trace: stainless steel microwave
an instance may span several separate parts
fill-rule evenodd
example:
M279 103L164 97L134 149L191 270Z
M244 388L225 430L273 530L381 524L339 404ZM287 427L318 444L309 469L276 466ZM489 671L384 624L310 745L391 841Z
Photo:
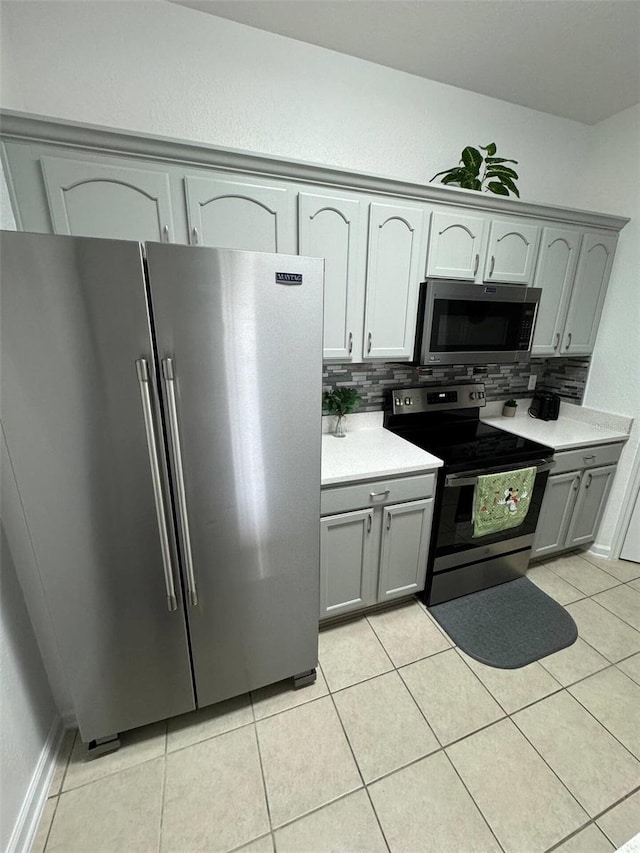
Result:
M429 279L421 285L414 362L420 365L431 366L435 365L519 362L529 360L541 289L512 285L470 284L462 281Z

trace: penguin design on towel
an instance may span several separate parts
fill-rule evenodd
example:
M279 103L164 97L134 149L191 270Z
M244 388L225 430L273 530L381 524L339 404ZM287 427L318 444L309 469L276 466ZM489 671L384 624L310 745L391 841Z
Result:
M501 505L506 505L510 512L516 512L518 501L527 497L527 492L523 491L521 495L518 488L511 487L505 490L503 499L498 502Z

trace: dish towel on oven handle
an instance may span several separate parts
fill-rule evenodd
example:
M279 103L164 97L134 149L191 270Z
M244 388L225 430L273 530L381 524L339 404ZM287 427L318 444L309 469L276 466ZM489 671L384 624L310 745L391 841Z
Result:
M517 470L478 476L478 481L474 492L473 515L473 539L513 528L522 524L528 512L536 474L535 466Z

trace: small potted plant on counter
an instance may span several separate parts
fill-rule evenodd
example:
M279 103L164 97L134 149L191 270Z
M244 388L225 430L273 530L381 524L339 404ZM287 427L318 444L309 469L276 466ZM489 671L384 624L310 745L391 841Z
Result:
M508 399L504 404L502 412L502 415L506 417L514 417L516 413L517 409L517 401L514 399Z
M346 415L355 411L362 401L362 399L355 388L345 387L339 387L323 393L323 405L325 410L330 414L335 415L337 419L334 431L335 437L346 437L346 432L345 423Z

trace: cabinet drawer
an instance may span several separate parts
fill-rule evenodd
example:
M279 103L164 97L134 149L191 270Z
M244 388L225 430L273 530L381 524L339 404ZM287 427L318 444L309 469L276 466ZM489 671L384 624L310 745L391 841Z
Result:
M607 465L614 464L618 461L623 447L623 443L617 443L585 447L580 449L555 453L555 465L551 472L554 475L570 471Z
M324 516L364 508L379 506L387 504L432 497L435 489L435 474L429 474L412 477L378 480L326 489L321 492L321 513Z

